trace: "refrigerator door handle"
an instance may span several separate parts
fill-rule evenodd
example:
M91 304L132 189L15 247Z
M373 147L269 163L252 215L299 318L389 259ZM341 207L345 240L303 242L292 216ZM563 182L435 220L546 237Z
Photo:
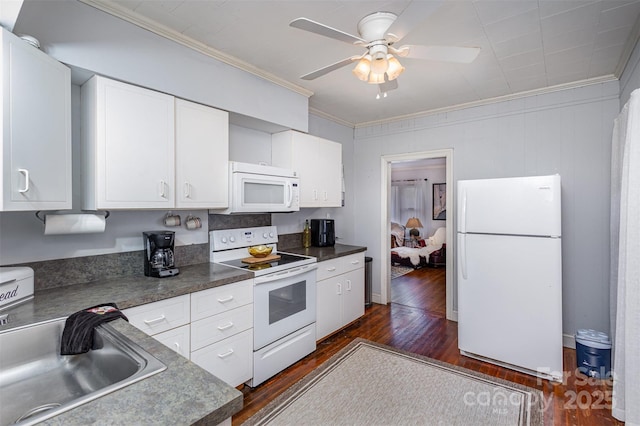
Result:
M462 189L461 205L460 226L458 232L466 233L467 209L467 194L466 189Z
M466 248L466 234L460 234L459 244L460 256L460 262L462 275L463 279L467 280L467 271Z

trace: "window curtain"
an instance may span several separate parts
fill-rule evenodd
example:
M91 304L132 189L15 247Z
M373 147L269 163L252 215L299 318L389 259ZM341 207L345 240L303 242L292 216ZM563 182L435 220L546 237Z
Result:
M410 217L418 217L424 226L431 219L430 212L428 205L430 199L428 182L423 179L412 181L403 181L395 183L392 182L390 197L391 220L404 226ZM425 233L423 229L421 233Z
M638 383L640 376L640 261L640 182L640 88L631 93L630 99L615 121L612 143L611 216L611 274L610 278L611 328L613 343L613 402L612 415L628 425L640 425L640 387Z

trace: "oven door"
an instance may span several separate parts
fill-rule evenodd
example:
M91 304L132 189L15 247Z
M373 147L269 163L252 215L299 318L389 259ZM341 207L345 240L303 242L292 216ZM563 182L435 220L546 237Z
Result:
M316 321L316 263L293 268L271 274L256 277L254 291L254 350L257 350L279 339Z

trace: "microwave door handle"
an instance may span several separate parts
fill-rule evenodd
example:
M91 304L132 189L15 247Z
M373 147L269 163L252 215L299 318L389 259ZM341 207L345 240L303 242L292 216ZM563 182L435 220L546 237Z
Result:
M293 188L292 184L290 181L286 181L286 185L288 192L288 200L286 206L287 207L291 207L292 202L293 198Z

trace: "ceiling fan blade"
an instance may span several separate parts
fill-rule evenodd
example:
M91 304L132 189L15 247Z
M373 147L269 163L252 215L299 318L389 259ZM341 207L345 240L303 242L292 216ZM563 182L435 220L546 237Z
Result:
M358 37L333 28L317 22L302 17L291 21L289 25L292 27L300 29L348 43L352 44L357 43L366 43L366 41Z
M304 80L313 80L324 75L357 61L363 57L357 55L345 59L317 70L302 76L300 78Z
M396 42L403 38L416 26L425 20L446 1L442 0L431 0L427 1L423 0L413 0L404 10L391 25L386 32L387 41Z
M474 61L480 52L481 48L475 47L436 46L406 45L397 50L399 56L408 58L423 59L437 61L442 61L460 63L470 63ZM404 53L406 49L409 53Z

